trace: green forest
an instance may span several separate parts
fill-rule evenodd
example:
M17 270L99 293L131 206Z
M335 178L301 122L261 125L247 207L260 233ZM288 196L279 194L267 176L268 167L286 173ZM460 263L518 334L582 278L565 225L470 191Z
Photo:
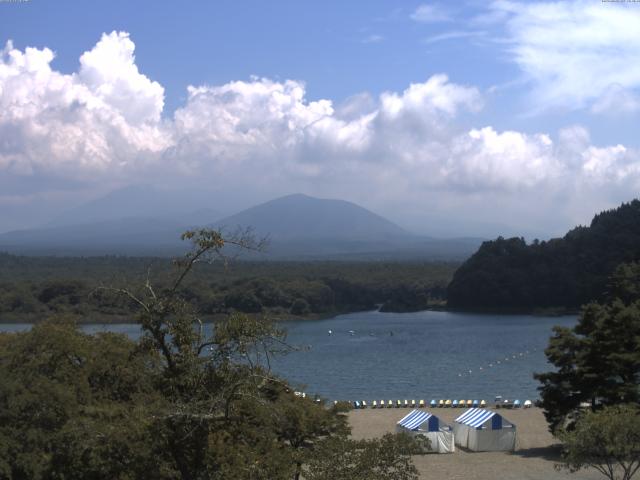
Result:
M267 314L273 319L309 318L370 309L380 306L383 311L405 312L444 306L446 287L458 265L454 263L396 262L252 262L240 260L225 262L199 263L181 288L181 293L207 320L235 312L254 314ZM147 279L161 287L169 281L172 271L172 262L164 258L106 256L98 257L31 257L0 254L0 320L7 322L25 321L38 322L54 314L71 314L82 322L126 322L131 320L135 305L131 300L111 294L110 290L144 284Z
M85 479L107 480L158 479L177 480L222 479L271 480L282 479L417 480L417 471L410 457L420 446L408 436L388 435L372 440L351 440L347 418L348 404L327 406L308 397L296 396L287 382L271 373L269 359L288 352L284 331L269 320L235 313L221 320L211 334L193 326L200 322L199 314L184 293L183 285L206 256L219 257L224 240L217 231L204 230L185 234L194 244L193 252L176 261L173 273L163 287L145 281L139 291L135 284L112 293L135 302L133 318L141 325L143 335L137 342L117 333L83 334L68 315L56 315L23 333L0 333L0 378L4 379L0 395L0 479L22 480Z
M534 241L529 244L522 238L499 238L493 241L484 242L477 252L457 270L447 290L447 304L450 308L500 311L505 310L529 311L539 309L577 310L579 306L593 300L603 299L608 287L607 278L619 264L640 260L640 201L636 199L617 208L596 214L589 226L580 226L569 231L564 237L545 241Z

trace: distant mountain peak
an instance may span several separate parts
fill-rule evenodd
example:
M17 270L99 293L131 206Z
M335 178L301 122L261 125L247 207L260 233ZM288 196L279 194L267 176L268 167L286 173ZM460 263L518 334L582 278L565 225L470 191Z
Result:
M269 236L271 241L265 254L257 254L249 258L272 259L311 259L366 260L428 258L447 259L467 257L475 248L478 242L447 240L440 241L411 234L392 222L352 202L335 199L322 199L299 193L283 196L249 208L215 223L201 219L214 217L214 213L207 209L171 215L162 206L174 200L166 194L147 211L132 208L125 202L127 194L133 202L140 191L132 187L75 210L67 218L67 222L58 222L39 229L9 232L0 236L0 250L18 253L73 255L129 254L138 255L181 255L189 245L179 240L181 233L191 226L205 224L230 231L238 227L252 227L258 237ZM196 205L207 205L208 201L200 201Z
M276 198L255 206L219 221L214 225L232 228L237 227L252 227L260 235L269 235L273 238L329 238L370 239L382 237L406 237L412 235L392 222L354 203L343 200L318 198L299 193Z
M291 194L290 194L275 198L273 201L279 200L290 199L307 199L320 200L320 198L311 196L303 193L293 193Z

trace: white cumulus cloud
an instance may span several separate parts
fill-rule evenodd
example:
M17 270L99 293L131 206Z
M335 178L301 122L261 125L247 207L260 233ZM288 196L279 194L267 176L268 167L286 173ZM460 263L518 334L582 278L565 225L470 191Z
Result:
M64 190L64 182L75 182L72 188L85 188L90 183L166 181L172 184L198 182L226 191L239 188L276 195L299 191L360 201L384 213L414 212L414 220L423 213L423 204L448 215L461 214L502 220L507 213L522 222L521 209L543 211L554 198L579 208L610 206L614 200L631 198L640 189L640 165L638 151L623 145L594 145L586 129L576 124L558 132L524 133L481 124L477 116L484 106L483 94L476 86L458 84L438 73L401 91L386 91L376 97L363 92L338 105L329 99L308 99L304 82L294 80L278 81L259 77L224 84L189 86L187 101L171 115L164 113L164 87L138 70L134 57L135 46L128 34L115 32L103 35L96 45L81 56L78 72L66 75L51 68L55 53L47 48L18 50L8 43L0 59L0 188L11 186L11 201L55 188Z
M528 135L514 131L498 132L491 127L485 127L480 129L473 129L463 136L458 137L454 143L451 157L444 170L447 179L452 183L457 183L469 189L503 189L513 189L533 187L554 180L563 173L563 165L554 154L552 141L547 134Z
M80 58L80 68L77 78L79 82L88 87L95 96L119 111L128 122L135 124L146 122L157 122L160 118L164 104L164 89L158 82L152 81L138 71L134 55L135 45L130 39L128 34L123 32L113 32L109 34L103 34L101 39L92 50L85 52Z
M86 170L104 170L126 166L167 146L166 135L162 131L159 118L163 102L163 88L156 82L152 82L139 73L133 61L133 44L126 34L114 33L104 36L95 47L81 56L81 66L79 74L67 75L50 69L54 54L50 49L27 48L23 51L18 50L8 41L0 59L0 167L21 174L47 172L82 177Z

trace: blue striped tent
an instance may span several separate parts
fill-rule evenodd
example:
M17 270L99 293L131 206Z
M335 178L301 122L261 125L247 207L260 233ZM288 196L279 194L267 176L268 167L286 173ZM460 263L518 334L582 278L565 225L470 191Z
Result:
M488 420L492 419L492 428L500 428L502 417L496 412L489 410L477 408L472 408L455 419L456 422L475 428L481 428ZM496 422L496 426L494 426L494 422Z
M454 428L453 426L456 444L474 451L502 451L515 449L516 433L516 427L505 419L495 411L479 408L472 408L455 419Z
M441 453L452 453L455 448L453 434L449 426L441 423L439 418L428 411L422 410L413 410L397 422L396 431L408 433L411 435L420 435L428 438L430 442L430 447L429 451Z
M405 429L417 431L426 423L427 425L426 431L439 431L439 418L426 411L414 410L397 422L398 425L405 428Z

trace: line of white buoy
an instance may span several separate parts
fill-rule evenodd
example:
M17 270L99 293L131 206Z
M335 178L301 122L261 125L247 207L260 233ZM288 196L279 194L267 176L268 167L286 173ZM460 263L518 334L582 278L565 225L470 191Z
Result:
M508 362L516 360L525 358L538 351L535 347L534 349L516 353L510 355L506 355L505 357L481 366L477 368L476 372L483 372L495 367L506 364ZM474 373L474 369L469 369L459 373L458 372L458 377L463 377Z

